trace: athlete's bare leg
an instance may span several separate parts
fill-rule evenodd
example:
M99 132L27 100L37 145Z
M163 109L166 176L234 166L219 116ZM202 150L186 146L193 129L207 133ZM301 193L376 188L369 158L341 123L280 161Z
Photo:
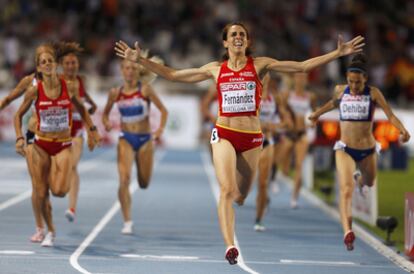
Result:
M302 170L303 162L305 158L308 151L309 144L306 136L301 137L295 144L294 150L295 152L295 169L294 182L294 186L292 194L292 201L297 201L302 183Z
M72 139L72 166L70 178L70 188L68 198L69 196L69 209L75 212L76 210L77 203L79 190L79 184L80 180L79 175L77 168L78 165L82 154L83 148L83 137L76 137Z
M337 175L339 180L340 192L340 198L339 207L341 223L343 228L344 233L346 233L352 229L352 209L351 207L353 190L354 188L353 177L353 173L355 170L355 163L353 159L345 152L341 150L337 150L335 154L336 162Z
M148 187L149 186L153 168L154 149L152 140L150 140L144 144L138 151L136 154L137 172L139 173L137 174L138 182L140 188L144 189Z
M268 184L270 172L272 166L273 154L273 146L269 145L261 150L260 157L258 167L259 172L258 179L258 192L256 200L256 222L260 222L262 219L266 208L268 203Z
M34 165L35 162L37 166L33 166L32 171L32 175L34 190L36 193L35 197L36 201L36 207L40 209L43 218L46 224L49 231L53 233L55 232L55 229L53 223L51 211L52 210L51 205L49 199L49 175L51 164L51 159L49 155L42 149L35 144L32 145L31 161Z
M123 217L125 222L130 221L131 217L130 210L131 212L131 199L129 191L129 187L131 175L132 164L134 160L134 151L130 144L124 139L120 137L118 145L118 161L119 183L118 196L121 206Z

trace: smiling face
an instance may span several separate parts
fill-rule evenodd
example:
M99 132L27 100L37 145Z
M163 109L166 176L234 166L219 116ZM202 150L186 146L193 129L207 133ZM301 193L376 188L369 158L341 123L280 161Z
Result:
M71 53L72 54L65 55L62 59L61 64L62 62L63 73L65 76L74 77L76 76L79 70L79 62L78 58L75 54Z
M43 74L41 75L49 76L53 74L54 73L56 73L57 65L54 55L51 53L46 51L39 54L38 59L37 70Z
M239 25L231 25L231 26L224 30L223 35L223 46L227 49L229 53L231 52L238 55L242 54L246 54L246 51L249 46L249 36L247 31L243 26ZM224 39L225 37L226 39L225 41Z
M366 75L362 73L356 72L348 72L347 75L347 82L351 92L354 93L361 93L363 90L365 86L367 79Z

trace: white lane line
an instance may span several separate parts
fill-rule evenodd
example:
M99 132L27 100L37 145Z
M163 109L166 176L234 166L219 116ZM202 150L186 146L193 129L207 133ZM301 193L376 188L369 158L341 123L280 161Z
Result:
M210 186L216 201L217 206L218 206L219 200L219 187L211 162L210 157L204 149L201 154L201 158L203 163L204 169L208 177ZM239 244L235 233L234 238L235 244L238 249L239 253L238 261L237 265L242 269L247 272L253 274L259 274L259 273L249 267L245 264Z
M404 257L399 255L392 249L384 244L370 233L365 230L362 226L356 223L353 223L353 229L357 236L374 249L392 262L397 266L404 270L409 272L414 273L414 263L410 261ZM340 222L340 218L339 213L337 209L329 206L326 204L314 194L308 190L303 188L301 191L301 195L303 195L310 203L319 208L328 215L332 217L336 221Z
M79 264L78 260L81 255L85 250L93 241L108 223L118 211L120 208L120 204L117 200L110 209L93 229L89 235L85 239L70 257L70 262L71 266L80 272L84 274L92 274L84 268ZM137 183L130 183L130 189L131 196L137 189ZM165 152L163 151L156 160L154 164L154 169L161 160L165 155Z
M28 190L24 192L19 194L0 204L0 211L1 211L22 201L30 197L32 192L32 190Z
M193 261L201 259L199 257L191 256L186 256L166 255L150 255L130 254L121 254L120 257L136 259L148 260L165 261Z
M297 260L281 259L280 262L284 264L296 264L319 265L328 265L333 266L331 265L336 265L340 266L349 265L353 266L356 265L354 262L340 261L322 261L304 260Z
M32 251L16 250L0 250L0 254L9 255L31 255L36 253Z
M101 158L104 156L112 154L111 150L106 152L101 154L96 156L96 157L86 160L81 163L79 167L79 173L82 173L93 169L97 167L102 165L102 161L97 161L94 159L98 157ZM32 189L30 189L13 197L0 204L0 211L1 211L20 202L21 202L30 197L31 197Z

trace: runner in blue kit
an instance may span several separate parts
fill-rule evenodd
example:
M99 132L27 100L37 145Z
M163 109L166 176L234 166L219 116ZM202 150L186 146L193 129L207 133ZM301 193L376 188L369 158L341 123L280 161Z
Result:
M211 140L213 155L213 163L220 186L220 195L218 207L219 222L226 247L225 257L230 264L236 264L239 253L234 241L235 212L233 206L233 201L242 206L256 174L258 162L262 148L263 138L260 125L259 110L262 86L261 79L267 71L295 72L308 71L342 56L352 54L361 50L364 38L359 36L346 43L339 39L337 49L327 54L301 62L289 61L280 61L267 57L251 57L251 50L250 35L244 24L237 22L225 26L222 33L222 42L226 51L222 61L215 61L198 68L176 70L141 57L141 50L136 41L134 50L123 41L117 42L115 48L116 54L122 58L138 63L157 74L169 80L190 83L198 82L210 79L215 81L218 94L219 110L216 126L212 131ZM250 97L248 101L227 98Z
M167 119L167 110L148 82L143 82L140 76L146 69L134 62L123 60L121 63L121 69L124 80L124 84L118 88L113 88L108 95L108 100L104 110L102 120L106 130L110 131L112 128L109 118L110 111L115 103L117 104L121 115L121 131L118 144L118 161L119 183L118 196L121 206L124 222L121 234L133 234L133 223L131 217L131 200L129 189L132 165L135 161L137 168L138 185L143 189L148 187L152 173L153 165L154 146L153 140L160 138L165 127ZM159 128L153 133L151 133L149 114L150 106L150 101L161 111L161 119Z
M367 85L368 76L367 78L366 59L364 55L360 54L354 57L347 69L347 85L337 85L332 99L322 107L318 109L308 117L314 124L321 115L334 109L339 107L340 121L340 130L341 134L340 139L334 146L336 162L336 167L339 180L340 190L340 199L339 208L341 221L344 233L344 240L347 250L353 250L354 246L355 235L352 230L352 211L351 206L354 184L361 188L364 186L372 187L376 178L377 164L377 153L381 148L376 142L372 133L373 125L373 117L376 104L381 107L389 120L400 132L402 141L406 142L410 139L410 135L401 122L394 114L379 89L375 87Z

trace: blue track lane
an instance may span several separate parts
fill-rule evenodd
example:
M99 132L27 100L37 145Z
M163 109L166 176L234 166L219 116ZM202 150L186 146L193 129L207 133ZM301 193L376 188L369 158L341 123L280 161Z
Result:
M121 235L122 219L120 211L116 210L118 179L115 148L101 148L92 153L85 152L80 165L81 185L76 222L68 223L64 216L68 199L52 198L54 222L58 231L54 248L44 248L30 242L29 237L35 231L29 194L19 201L1 210L3 205L14 197L31 189L30 181L26 171L24 159L15 154L13 144L0 143L0 273L44 273L81 273L70 263L70 258L111 209L115 208L113 214L94 236L92 241L78 254L77 263L87 273L224 273L248 273L238 266L231 266L223 259L225 250L218 223L216 201L210 186L210 182L203 164L201 150L182 151L174 150L156 152L157 163L150 186L145 190L138 189L133 195L132 216L134 223L134 235L128 236ZM353 252L347 252L342 243L342 232L339 224L328 216L302 199L298 210L290 210L289 205L289 190L282 187L281 193L271 195L270 207L264 220L267 230L261 233L253 231L256 192L254 186L244 206L236 208L236 234L245 263L254 273L280 273L286 274L301 273L330 274L334 273L393 274L407 273L358 239ZM16 254L16 251L27 252L32 254ZM136 184L136 176L133 176L131 184Z

